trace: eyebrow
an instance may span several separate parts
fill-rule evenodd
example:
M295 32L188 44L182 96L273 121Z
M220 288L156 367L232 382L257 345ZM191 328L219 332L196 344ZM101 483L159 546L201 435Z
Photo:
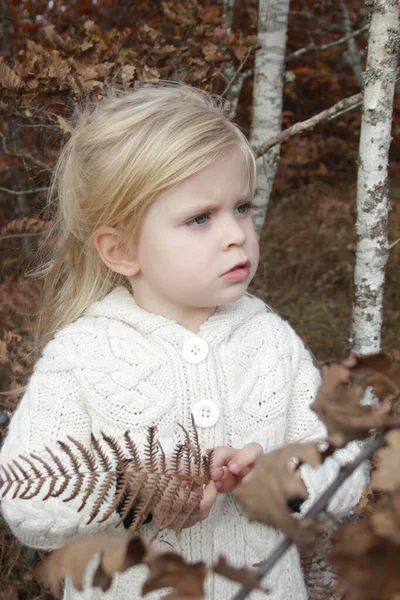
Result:
M185 213L187 209L190 214L200 214L214 210L220 207L220 202L210 202L204 201L203 204L200 200L199 203L193 206L189 207L185 207ZM250 193L240 198L236 203L235 201L235 206L239 205L242 203L247 202L251 200L251 195Z

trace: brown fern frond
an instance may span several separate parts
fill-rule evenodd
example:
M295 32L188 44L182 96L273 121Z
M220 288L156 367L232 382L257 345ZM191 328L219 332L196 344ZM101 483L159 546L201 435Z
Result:
M144 451L145 459L145 466L147 470L153 473L157 471L157 453L158 443L155 437L157 430L157 426L152 426L148 428L147 441Z
M72 450L68 445L68 444L62 441L58 441L58 443L61 448L69 458L71 461L74 474L79 474L80 472L80 464L77 457L75 455Z
M102 448L99 442L92 433L91 436L91 443L94 450L100 462L103 471L107 472L112 470L112 464L105 452Z
M123 466L125 460L125 456L122 449L114 438L108 436L102 432L102 436L104 440L110 448L113 456L116 461L118 470Z
M83 474L79 473L75 474L74 473L75 482L70 494L67 498L63 499L63 502L67 503L68 502L76 498L79 494L81 492L83 483L84 483L85 477Z
M119 475L117 484L115 494L114 500L107 511L102 515L101 519L99 519L99 523L103 522L113 514L117 507L120 507L123 503L127 493L129 486L131 482L131 474L127 469Z
M150 473L148 477L143 495L138 501L135 506L135 511L136 513L133 521L129 529L129 534L131 535L143 524L151 510L154 503L153 500L158 483L159 477L159 473Z
M202 487L196 486L190 490L190 494L188 494L187 499L183 505L182 509L179 514L171 525L172 528L179 534L185 525L189 522L190 518L199 508L203 493Z
M0 492L3 497L12 492L13 498L30 499L39 495L44 502L51 497L59 497L65 503L79 497L80 504L77 510L81 511L89 499L93 501L87 525L97 518L99 523L104 522L118 511L120 516L119 525L133 508L134 518L129 530L130 537L141 526L149 514L153 513L155 536L162 528L171 527L179 532L198 508L205 484L209 482L212 459L212 450L202 455L196 430L192 421L193 432L188 432L183 426L184 443L176 444L168 459L156 435L156 427L149 427L145 446L141 456L129 433L125 432L122 445L116 438L101 433L102 444L92 435L91 449L70 436L64 441L57 442L60 453L45 445L47 456L42 453L32 453L26 456L21 455L0 469ZM181 486L186 481L186 488Z
M94 455L80 442L76 440L71 436L67 436L70 441L76 446L80 453L83 459L84 463L90 472L94 472L96 469L96 461Z
M180 468L181 460L183 453L184 449L184 445L183 444L179 444L175 446L170 463L170 464L169 468L167 465L167 470L172 473L178 473L180 472Z
M49 229L52 223L49 221L45 221L41 219L33 218L26 217L12 220L6 225L0 229L0 235L5 235L25 233L40 233Z
M42 464L46 471L49 478L50 483L48 493L44 496L43 501L47 500L53 493L57 482L57 473L48 463L48 462L38 455L33 454L30 456Z
M160 442L158 440L158 446L160 453L160 469L161 473L166 473L167 469L166 455Z
M121 521L123 521L131 509L131 508L136 507L141 492L146 489L148 479L150 474L143 471L139 472L137 476L131 478L129 482L129 489L127 494L123 502L120 513L121 515ZM113 506L109 508L115 510L119 506L114 499Z
M2 498L4 498L11 488L14 481L11 476L6 467L2 465L2 469L5 475L5 479L2 479L2 488L4 484L5 485L6 485L5 489L2 494Z
M202 457L202 473L201 473L203 478L208 480L211 479L211 471L213 463L213 457L214 451L212 448L211 450L207 450L206 455Z
M28 500L39 494L42 488L44 481L41 473L34 463L31 456L31 458L20 455L20 459L28 463L34 473L35 479L28 480L28 484L26 490L21 494L19 496L20 499L26 499ZM35 483L37 484L35 488Z
M183 450L183 468L185 475L190 476L191 474L191 463L192 451L191 447L192 445L189 434L185 428L180 424L179 425L184 433L185 437L185 442Z
M195 463L197 467L196 472L197 475L200 475L201 469L201 450L199 438L197 429L195 423L193 414L191 414L191 430L194 442L194 449L193 451Z
M96 485L100 477L99 473L93 472L95 473L90 473L88 476L88 482L80 505L77 510L78 513L81 512L85 505L89 497L94 493L96 489Z
M24 479L28 478L28 474L26 470L20 465L16 459L12 459L14 460L12 461L17 468L18 469L20 470Z
M166 489L162 497L158 503L155 513L154 528L154 533L152 538L154 540L159 531L165 528L165 524L169 518L170 512L175 502L181 493L181 479L175 478L170 480L169 484Z
M19 498L22 499L29 500L38 495L39 495L46 480L44 477L42 477L36 480L36 488L34 484L30 486L28 486L27 490L22 493L24 494L20 494Z
M50 448L46 446L46 450L51 457L58 468L61 474L62 479L61 480L61 484L59 488L52 493L52 497L58 497L64 492L68 485L70 481L71 477L60 459Z
M30 467L31 467L34 474L36 478L40 478L41 477L41 473L39 470L30 458L22 455L20 455L19 458L24 461L27 462Z
M142 470L142 467L140 458L139 453L135 444L131 438L129 433L127 430L124 434L125 445L130 457L131 463L132 461L133 469L136 471Z
M99 514L101 508L106 501L110 493L114 488L117 476L115 472L110 472L105 474L104 481L100 484L97 497L95 501L87 523L88 526Z
M187 486L183 490L181 488L179 493L171 507L169 512L168 519L163 525L162 529L168 528L175 529L174 525L177 520L182 514L186 515L186 509L189 498L195 487L195 483L193 480L188 482ZM202 488L201 491L202 494Z
M22 475L22 480L21 480L16 473L16 477L17 485L15 486L15 490L12 499L16 498L20 492L21 488L26 484L26 480L28 476L28 474L18 462L16 459L12 459L14 460L12 461L17 469L21 471Z

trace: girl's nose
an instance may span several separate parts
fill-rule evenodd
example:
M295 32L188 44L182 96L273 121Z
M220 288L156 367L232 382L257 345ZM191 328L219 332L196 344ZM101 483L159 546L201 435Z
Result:
M231 245L236 245L240 246L244 244L246 240L246 233L244 229L240 223L235 219L230 219L229 223L225 223L223 234L223 245L224 249L228 249Z

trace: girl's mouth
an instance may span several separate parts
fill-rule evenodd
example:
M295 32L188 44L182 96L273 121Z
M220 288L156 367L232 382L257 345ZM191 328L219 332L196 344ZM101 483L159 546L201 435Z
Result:
M249 263L245 263L243 266L235 267L221 276L225 279L235 281L239 281L245 279L249 276L250 272L250 268Z

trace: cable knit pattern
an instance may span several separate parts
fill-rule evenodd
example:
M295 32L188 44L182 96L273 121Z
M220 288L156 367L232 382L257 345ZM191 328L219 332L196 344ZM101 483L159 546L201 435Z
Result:
M26 393L13 416L0 458L2 465L25 453L42 451L70 435L90 448L90 433L99 436L102 431L122 442L127 428L139 447L143 447L148 426L157 424L159 440L167 454L182 440L182 432L177 423L189 428L193 404L205 398L219 406L220 418L213 426L197 428L203 451L221 444L240 448L250 442L259 442L267 452L288 442L322 439L326 431L309 407L319 383L319 373L304 345L288 324L269 310L262 301L248 294L232 304L220 306L195 334L173 321L146 311L137 306L128 290L117 288L102 300L96 303L78 320L57 333L37 363ZM219 496L208 518L176 536L172 531L162 531L155 544L162 550L174 549L190 561L204 560L210 565L222 553L236 566L251 565L264 559L283 536L267 526L247 522L233 494ZM24 500L12 499L11 495L2 501L2 511L13 532L23 543L36 548L55 549L75 536L98 533L105 530L114 531L117 515L107 522L86 524L91 506L87 506L78 514L79 498L66 504L58 498ZM271 600L307 600L297 550L292 548L279 562L267 579ZM108 592L88 590L79 595L67 580L64 600L129 600L140 597L140 590L146 571L140 567L117 576ZM337 453L316 470L303 465L302 473L310 494L305 509L335 476L341 462L352 459L357 450L357 443ZM331 503L331 510L342 515L357 503L367 476L366 468L361 467L344 485ZM207 599L229 600L240 587L217 575L209 576L206 589ZM189 338L200 338L207 343L208 353L199 363L188 362L182 348ZM150 523L141 527L141 535L149 539L153 528ZM149 600L159 599L165 592L148 594ZM264 593L252 592L254 600L264 599Z

